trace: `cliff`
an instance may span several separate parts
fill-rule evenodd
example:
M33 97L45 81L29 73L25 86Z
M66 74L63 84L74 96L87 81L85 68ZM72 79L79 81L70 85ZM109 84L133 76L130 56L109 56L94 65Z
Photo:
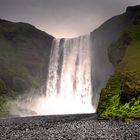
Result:
M27 94L27 95L31 93L34 95L36 94L40 94L42 89L45 88L49 60L49 56L51 48L53 37L37 29L33 26L28 24L22 23L15 23L3 20L0 20L0 112L6 112L8 107L7 108L5 107L9 105L8 101L15 99L18 95Z
M102 117L107 118L111 117L132 118L140 118L140 99L139 95L140 91L140 58L139 54L140 38L140 6L136 6L134 7L128 7L125 13L114 17L110 19L94 31L90 35L92 41L91 54L91 59L92 63L91 70L92 78L91 76L92 84L92 88L93 94L92 98L93 106L97 107L97 113ZM55 38L50 35L37 29L33 26L28 24L22 23L15 23L3 20L0 20L0 110L1 114L9 114L9 107L13 105L12 99L13 101L21 95L30 96L32 97L41 94L46 93L41 91L45 91L49 62L49 58L50 54L52 41Z
M108 49L108 53L110 61L114 66L115 67L115 71L111 76L105 88L102 89L100 97L99 104L97 110L97 112L101 117L106 118L114 117L117 118L124 118L122 119L131 118L135 118L139 119L140 117L140 54L140 6L137 6L133 7L128 7L126 13L126 14L130 14L133 15L132 22L128 22L130 23L118 39L110 45Z
M110 19L107 21L97 29L95 31L91 32L92 48L91 47L92 69L91 68L92 76L92 81L93 97L92 102L93 100L93 105L97 107L98 103L98 101L101 90L106 84L108 80L108 79L113 72L114 71L114 67L112 62L110 58L108 56L110 55L108 50L110 45L118 40L129 26L131 25L135 17L136 12L135 11L136 7L135 9L134 7L132 11L131 8L128 8L125 13L122 14L114 17ZM119 60L119 57L118 58Z

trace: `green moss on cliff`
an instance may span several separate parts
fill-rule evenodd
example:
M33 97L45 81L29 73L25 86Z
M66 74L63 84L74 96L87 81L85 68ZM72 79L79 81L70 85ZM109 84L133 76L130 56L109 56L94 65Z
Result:
M3 80L0 79L0 117L5 116L7 116L8 115L10 110L9 111L11 103L10 99L7 98L7 93L9 92Z
M130 75L130 72L123 73L119 72L116 72L110 79L108 82L107 87L102 90L99 105L97 110L101 117L106 118L112 117L125 118L140 118L140 80L134 79L135 77L134 75Z
M126 32L122 37L122 38L115 43L110 47L113 47L109 50L111 61L116 67L114 74L111 77L108 82L106 88L102 89L99 103L97 110L98 113L101 117L106 118L115 117L127 119L125 118L140 118L140 16L137 16L133 23L133 24Z
M123 34L123 36L115 43L114 43L109 47L108 52L108 53L110 60L114 66L115 66L122 61L122 60L124 56L128 45L129 45L132 40L131 36L127 33Z

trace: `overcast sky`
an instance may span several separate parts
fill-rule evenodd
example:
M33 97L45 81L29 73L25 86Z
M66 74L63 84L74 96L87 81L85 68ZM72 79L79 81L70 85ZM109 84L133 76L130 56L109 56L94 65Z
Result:
M0 18L18 22L26 22L34 25L38 28L52 35L57 38L65 37L66 38L78 36L84 34L86 34L90 32L96 28L108 19L115 15L120 14L124 12L127 6L140 4L140 0L0 0Z

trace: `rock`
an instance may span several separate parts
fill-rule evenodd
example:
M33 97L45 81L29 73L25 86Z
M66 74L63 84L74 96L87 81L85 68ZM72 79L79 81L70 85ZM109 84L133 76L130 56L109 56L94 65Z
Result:
M52 140L56 140L60 139L65 140L81 140L88 139L86 140L101 139L117 140L132 139L140 139L140 127L135 128L135 125L140 125L140 121L138 120L127 122L118 121L102 120L97 120L95 115L95 119L93 114L83 115L79 114L80 115L74 115L50 116L46 116L30 117L20 118L6 119L0 120L0 137L2 140L13 139L36 139L45 140L43 139Z
M46 85L47 73L50 53L52 41L54 37L44 32L37 29L33 26L26 23L16 23L0 19L0 77L6 84L6 88L7 86L8 90L13 90L18 93L21 94L25 93L28 89L29 92L31 89L35 89L40 90L40 87L41 89L43 85ZM39 92L34 92L37 93Z

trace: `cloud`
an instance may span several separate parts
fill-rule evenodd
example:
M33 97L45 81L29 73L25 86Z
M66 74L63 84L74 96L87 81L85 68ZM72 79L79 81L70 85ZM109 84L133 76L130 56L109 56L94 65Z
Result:
M0 18L9 19L7 20L17 21L28 22L49 33L57 37L72 37L77 36L81 34L85 34L96 28L106 20L110 18L115 15L119 14L125 11L125 8L129 5L133 5L140 4L140 0L86 0L9 0L0 0Z

